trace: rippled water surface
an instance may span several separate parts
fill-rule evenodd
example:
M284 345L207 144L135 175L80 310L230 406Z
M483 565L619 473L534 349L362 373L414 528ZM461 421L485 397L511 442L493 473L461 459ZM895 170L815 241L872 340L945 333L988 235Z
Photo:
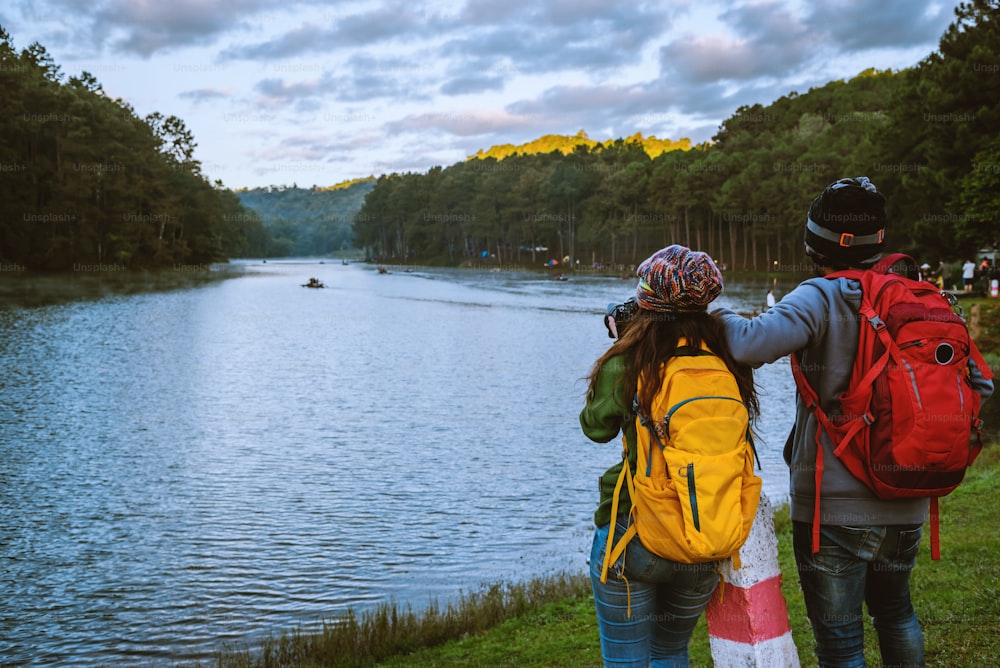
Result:
M421 607L500 580L516 581L559 571L585 571L597 494L596 477L620 456L618 444L594 444L581 435L577 420L591 363L609 344L602 322L605 304L628 297L635 283L609 278L576 278L560 283L538 273L423 270L378 275L368 265L241 263L227 280L191 283L183 289L73 291L72 278L49 279L49 286L5 284L0 317L0 662L36 665L133 665L208 658L225 642L249 643L267 632L316 626L325 617L391 600ZM788 472L779 455L791 419L793 387L785 361L759 370L765 412L760 427L766 493L783 496ZM767 288L762 284L728 284L721 303L742 310L754 308ZM322 291L299 287L311 275L327 283ZM46 306L43 292L60 295Z

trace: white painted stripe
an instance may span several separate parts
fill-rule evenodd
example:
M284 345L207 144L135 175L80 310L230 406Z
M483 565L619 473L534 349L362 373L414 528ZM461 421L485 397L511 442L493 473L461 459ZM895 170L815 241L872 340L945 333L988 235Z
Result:
M741 568L737 571L732 568L731 560L724 563L722 567L722 576L725 581L736 586L748 588L759 582L779 575L777 539L774 532L773 509L767 496L762 493L754 523L747 540L740 551Z
M792 639L792 634L789 632L781 636L752 645L710 637L710 645L713 662L715 666L727 668L799 668L800 665L797 650Z

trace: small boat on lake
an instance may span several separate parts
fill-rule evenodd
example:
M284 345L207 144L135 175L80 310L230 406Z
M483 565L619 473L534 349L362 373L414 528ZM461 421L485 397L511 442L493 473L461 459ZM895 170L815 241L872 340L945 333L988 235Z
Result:
M310 278L306 284L302 284L302 287L313 288L324 288L325 286L319 279L315 278Z

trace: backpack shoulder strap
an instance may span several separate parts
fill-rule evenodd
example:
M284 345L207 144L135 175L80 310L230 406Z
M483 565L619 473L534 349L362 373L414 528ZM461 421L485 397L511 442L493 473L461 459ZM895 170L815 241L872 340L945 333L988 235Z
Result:
M686 345L678 346L674 353L674 356L712 356L715 354L710 350L704 347L700 348L684 344Z
M617 480L612 499L611 518L611 524L605 549L605 556L602 566L600 582L605 583L607 579L607 573L611 564L615 563L630 541L637 533L636 523L630 521L627 530L617 544L614 543L620 497L622 486L626 485L629 495L634 507L635 491L632 473L629 468L628 457L628 446L623 435L623 462L621 471Z

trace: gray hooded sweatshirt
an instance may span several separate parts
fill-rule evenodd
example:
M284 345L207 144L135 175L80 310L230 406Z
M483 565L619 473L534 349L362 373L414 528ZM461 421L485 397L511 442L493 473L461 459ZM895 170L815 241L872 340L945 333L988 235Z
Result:
M749 319L722 308L713 312L722 320L733 355L738 361L757 367L798 351L805 376L818 395L823 410L829 414L839 411L838 395L847 389L859 339L861 290L858 280L815 278L803 282L763 314ZM824 448L820 524L852 526L913 525L926 521L928 504L927 498L880 500L834 456L831 442L825 432L820 436ZM785 451L785 459L790 468L791 519L811 523L814 516L817 420L796 392L796 416L793 434ZM986 380L971 362L973 388L985 399L992 393L993 383Z

